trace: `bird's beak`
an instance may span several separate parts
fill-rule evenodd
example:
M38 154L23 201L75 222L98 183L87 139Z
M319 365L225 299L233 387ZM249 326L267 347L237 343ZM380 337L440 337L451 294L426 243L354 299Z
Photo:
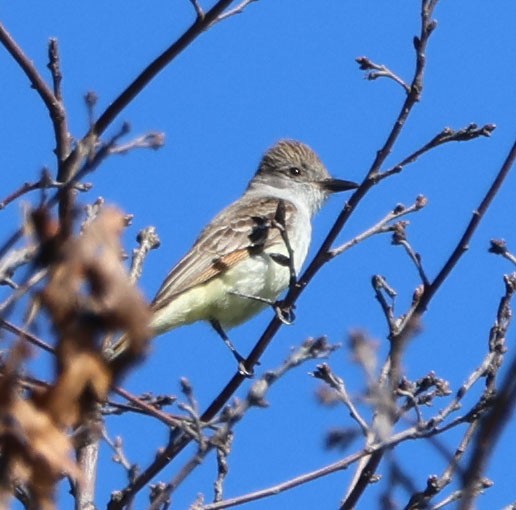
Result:
M320 183L323 188L324 189L332 193L345 191L347 190L359 188L359 184L351 181L330 178L324 180Z

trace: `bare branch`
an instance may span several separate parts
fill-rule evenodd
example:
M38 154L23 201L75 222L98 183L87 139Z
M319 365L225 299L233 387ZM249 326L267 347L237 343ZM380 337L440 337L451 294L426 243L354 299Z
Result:
M64 159L68 156L69 144L69 139L66 121L66 113L60 97L56 96L39 73L32 62L27 56L1 23L0 24L0 41L21 68L30 81L32 86L40 96L49 112L53 127L56 141L56 152L59 168ZM60 93L60 80L57 79L59 66L58 61L57 42L51 39L49 52L50 58L50 64L54 79L55 91ZM56 180L63 181L59 172Z
M393 435L387 439L376 443L350 455L336 462L271 487L242 496L224 500L219 502L204 505L199 507L203 510L217 510L231 507L272 496L281 492L283 492L336 472L346 469L363 458L391 449L398 444L403 442L420 438L427 438L436 436L444 432L445 429L434 428L428 429L415 426L406 429ZM458 425L457 421L454 426Z
M326 356L337 348L329 343L323 336L317 339L307 339L300 348L291 353L287 359L280 367L273 371L269 371L260 378L254 382L246 398L231 408L227 408L220 418L222 426L216 433L183 467L175 478L163 487L161 493L153 502L152 508L160 508L159 504L162 504L187 476L213 448L223 442L231 429L244 415L252 407L262 407L266 405L265 396L271 385L291 369L311 359L318 359ZM112 499L108 506L109 510L117 510L122 508L133 499L134 495L158 472L169 463L172 457L186 445L189 441L185 434L175 430L168 445L162 450L153 463L128 486L124 490L117 493L117 498ZM204 415L199 418L205 423L209 422Z
M5 314L14 303L15 303L32 288L44 279L47 273L46 269L43 269L33 274L25 281L21 284L17 285L15 291L0 304L0 314Z
M50 111L52 120L54 124L56 143L56 152L58 163L58 174L57 179L61 181L59 171L62 163L70 153L72 139L68 131L67 122L63 100L62 87L62 76L60 62L58 43L57 39L51 38L49 42L48 54L49 62L47 66L51 73L53 84L53 92L56 102L61 106L60 110Z
M48 52L49 56L49 62L47 66L51 73L53 81L53 93L57 101L62 102L63 98L61 89L62 77L58 47L58 40L52 37L49 41L49 48Z
M472 123L464 128L455 131L450 128L445 128L422 147L405 158L400 162L391 168L380 173L377 179L381 180L392 175L400 172L408 165L415 162L421 155L443 144L456 141L456 142L469 141L479 137L489 137L496 127L494 124L487 124L479 128L476 124Z
M77 460L81 474L81 482L74 484L75 510L95 510L95 492L97 475L99 448L99 425L100 417L92 418L92 422L85 426L83 426L75 438Z
M220 0L201 18L197 17L196 21L168 48L148 65L135 79L108 107L100 116L92 127L86 138L92 136L97 137L101 135L127 105L132 102L148 83L153 79L173 60L183 51L212 24L225 9L231 5L232 0Z
M170 427L186 430L188 433L188 429L183 421L174 417L169 414L162 411L156 407L137 397L121 387L115 387L112 391L122 397L135 406L143 410L147 414L156 418ZM190 432L191 437L195 435Z
M362 186L343 209L318 253L297 285L293 277L284 306L292 307L304 288L320 268L329 260L350 247L346 245L331 248L343 226L366 192L380 180L400 171L430 149L451 141L463 141L487 135L495 128L489 125L479 129L474 125L457 132L443 131L424 146L407 157L394 167L383 172L380 170L393 147L413 106L420 99L425 60L426 44L436 24L430 18L438 0L423 0L422 25L421 34L414 42L416 49L416 68L413 80L409 85L387 68L367 61L377 77L388 77L403 87L407 97L390 134L370 169ZM156 74L206 28L228 17L236 14L255 0L248 0L225 12L232 2L217 2L214 8L205 14L198 0L190 0L197 14L197 20L169 49L149 66L100 117L95 124L91 111L91 129L64 166L69 180L65 186L59 183L63 191L55 194L52 200L65 202L77 180L98 166L108 154L123 153L135 147L150 147L154 142L143 137L124 145L117 145L114 140L107 144L99 144L99 137L123 109ZM135 493L169 462L193 439L201 443L200 451L195 454L171 483L158 485L153 492L152 508L162 508L175 488L202 460L209 449L218 448L217 443L205 443L203 436L206 427L224 424L224 413L217 414L244 379L237 373L202 415L194 402L183 409L190 415L184 420L171 417L165 413L158 418L176 428L168 444L141 476L135 477L112 508L119 508L130 503ZM417 435L425 424L421 401L412 393L399 387L400 354L419 317L425 310L435 292L428 291L444 281L462 253L460 253L439 282L440 273L433 283L426 275L419 256L405 239L402 222L393 226L386 223L375 232L362 234L364 239L375 233L395 231L396 243L402 245L418 270L423 284L416 292L414 302L404 320L395 321L394 308L385 297L394 291L385 283L380 293L384 300L384 310L388 319L391 332L391 351L382 373L386 382L380 390L393 393L385 400L395 409L395 396L406 396L406 403L400 414L414 408L418 423L412 429L416 433L410 438L429 437ZM381 446L374 451L380 440L390 448L384 437L379 438L370 431L376 429L377 422L370 427L359 415L349 397L344 396L343 400L368 439L360 458L366 459L366 465L343 508L349 508L360 496L362 487L371 481L370 475L381 460L384 450ZM281 316L273 319L248 358L245 365L254 366L281 325ZM50 62L54 86L53 97L61 102L61 75L56 46ZM271 381L265 379L254 385L248 400L247 405L265 405L264 393ZM141 263L154 242L149 239L149 247L140 242L140 249L133 259L134 279L141 271ZM451 406L434 421L438 425L456 408ZM218 15L214 14L211 22L204 22L209 14L223 3ZM476 379L484 376L491 368L491 364L475 374ZM156 63L176 46L175 52L169 53L168 62ZM514 263L514 257L505 250L504 256ZM465 422L466 418L460 417L452 425ZM475 228L462 246L464 251ZM232 418L232 423L241 417L237 412ZM439 433L449 429L451 425L440 428ZM472 495L479 485L472 484ZM495 363L497 358L493 355L489 363ZM482 213L478 212L479 222L486 209ZM217 432L214 436L222 441ZM221 483L224 476L219 472ZM462 397L457 396L456 405ZM356 238L349 243L360 241Z
M450 484L457 469L460 461L463 457L471 441L478 426L478 420L470 423L460 443L459 447L455 449L453 457L441 476L433 475L429 476L426 487L424 491L413 494L406 506L405 505L404 510L418 510L422 508L428 507L429 502L447 486ZM454 501L460 498L460 493L456 492L454 497L449 502ZM440 503L443 506L435 506L432 508L442 508L448 501Z
M120 145L116 145L110 148L109 153L112 154L126 154L132 150L137 148L152 149L157 150L164 146L165 141L165 137L164 133L152 132L145 135L139 137L125 144Z
M159 248L160 244L160 240L158 235L154 226L149 226L139 232L137 237L138 247L133 250L130 274L130 278L133 283L137 281L141 276L143 269L143 264L147 255L151 250Z
M229 471L229 466L227 460L231 448L233 437L233 433L229 432L223 444L219 445L217 448L217 478L214 484L214 502L221 501L223 498L223 484L226 477Z
M448 276L466 250L473 235L482 219L512 167L516 158L516 141L515 141L506 159L487 192L478 207L474 212L472 217L463 235L457 245L437 276L433 281L431 285L427 286L414 312L421 313L425 310L433 296L437 291Z
M396 290L391 287L383 276L379 275L374 275L371 280L371 283L375 292L375 297L379 303L386 318L390 334L391 335L396 328L397 324L394 313L394 300L397 295ZM392 301L392 305L387 301L387 297Z
M0 203L0 210L4 208L18 198L25 194L38 189L42 190L54 188L57 189L61 189L66 185L62 182L58 181L52 179L49 171L45 168L42 172L40 179L32 183L24 183L20 188L9 195L2 201ZM88 183L78 183L73 184L72 189L82 192L88 191L92 188L92 184Z
M127 412L131 412L141 414L148 416L153 416L140 407L129 403L116 402L110 399L109 401L105 402L101 409L101 413L104 415L120 415ZM155 396L151 393L145 393L135 398L146 403L155 409L161 410L165 407L173 404L177 400L175 396L171 395L157 395Z
M424 286L429 285L429 280L425 272L422 264L422 260L420 254L416 252L412 247L408 241L406 237L406 232L407 222L398 222L395 226L393 236L392 244L397 245L401 245L403 247L418 271L419 275Z
M464 495L464 491L459 490L454 492L437 504L432 507L432 510L439 510L452 503L461 499ZM487 479L483 479L473 490L475 497L483 493L485 489L490 487L494 484Z
M368 71L366 74L366 79L370 80L374 80L383 77L391 79L400 85L408 95L410 92L410 86L405 83L402 79L390 70L390 69L383 65L376 64L366 57L365 56L356 58L356 62L358 63L361 70Z
M352 418L356 421L365 436L369 433L369 427L354 405L348 393L345 385L343 379L337 376L325 362L324 364L318 365L312 375L316 378L320 379L333 388L341 401L348 409Z
M509 251L505 241L501 239L492 239L490 242L489 252L502 256L511 262L516 266L516 256Z
M382 165L387 157L390 153L404 126L408 117L414 106L420 99L423 89L423 79L426 62L426 47L430 37L437 25L436 21L431 19L437 1L423 0L421 28L419 37L414 37L414 44L416 55L416 64L413 78L410 86L410 90L403 104L384 145L377 153L376 157L368 173L368 178L375 178L379 172Z
M377 223L365 231L349 241L338 247L329 250L328 255L329 258L336 257L357 244L374 235L392 231L393 227L389 224L396 219L419 210L426 206L427 202L426 198L420 195L412 205L408 207L399 204L383 218Z
M85 94L84 99L88 116L88 124L91 129L95 121L95 107L98 101L98 97L94 91L89 91Z
M27 264L32 261L36 251L34 245L29 247L23 248L16 250L11 250L4 258L0 260L0 285L8 285L16 290L19 286L11 279L16 269Z
M94 170L105 156L95 158L95 164L90 161L83 163L83 159L91 154L98 143L98 139L120 113L143 89L164 68L210 26L225 9L231 5L232 0L219 0L201 19L199 18L167 49L146 67L136 78L108 107L91 127L88 132L77 144L76 148L59 165L57 180L64 183L77 182L87 173ZM49 111L54 127L56 139L68 139L66 126L64 122L65 112L62 104L55 97L52 91L41 77L33 65L3 26L0 23L0 41L18 63L42 98ZM64 224L70 216L72 201L69 187L65 186L54 199L49 201L50 207L60 201L60 218ZM18 230L8 239L0 249L0 258L22 237L22 231ZM98 151L97 156L101 153L106 154L105 145L104 150ZM109 147L113 147L113 143L108 143Z
M463 477L463 491L464 495L459 506L459 510L467 510L472 507L473 500L478 493L477 489L489 458L492 454L501 434L514 412L516 405L516 380L514 376L516 372L516 355L511 362L493 400L493 405L486 415L482 416L475 440L473 450ZM492 336L489 343L491 351L499 358L503 357L504 350L505 335L513 314L508 305L516 290L516 272L511 275L505 277L506 293L500 304L496 323L492 330ZM490 368L492 372L488 372L487 383L489 391L494 385L494 378L501 364L500 358Z
M416 53L416 62L414 74L410 87L410 91L405 100L383 147L379 150L367 175L367 179L364 183L351 198L349 208L353 208L360 198L373 184L379 173L381 168L392 149L406 123L407 119L415 104L419 101L423 88L423 79L426 62L426 47L430 37L436 26L436 22L432 18L433 12L438 0L423 0L421 10L421 27L419 37L414 37L414 45ZM355 507L357 502L369 484L371 476L376 470L383 456L383 452L378 452L362 462L357 471L346 496L340 507L340 510L350 510ZM405 328L398 337L391 337L391 351L383 372L392 374L391 385L393 391L397 385L396 376L399 370L399 364L402 348L414 321L410 320L405 323ZM344 210L338 220L336 227L344 224L348 215Z
M205 14L203 10L198 1L199 0L190 0L196 12L197 16L198 19L201 20L204 18Z
M130 482L134 477L134 475L137 469L135 465L130 463L127 458L123 449L123 442L122 438L118 436L112 441L107 432L104 426L102 429L102 436L105 442L110 446L114 453L112 460L116 463L120 464L126 471L128 475Z
M212 23L212 25L213 25L230 17L238 14L242 13L245 8L250 4L258 0L243 0L242 2L235 7L219 15Z

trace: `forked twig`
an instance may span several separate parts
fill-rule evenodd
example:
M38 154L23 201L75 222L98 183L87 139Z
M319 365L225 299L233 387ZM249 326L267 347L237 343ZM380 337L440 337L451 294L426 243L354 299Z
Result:
M397 75L384 65L380 65L373 62L367 57L359 57L355 59L359 65L361 70L368 71L366 74L366 79L370 80L374 80L383 77L391 79L400 85L408 95L411 91L410 86Z
M224 20L232 16L239 14L241 14L247 6L253 2L258 1L256 0L243 0L242 2L233 8L224 12L218 16L217 17L212 23L212 25L219 22Z

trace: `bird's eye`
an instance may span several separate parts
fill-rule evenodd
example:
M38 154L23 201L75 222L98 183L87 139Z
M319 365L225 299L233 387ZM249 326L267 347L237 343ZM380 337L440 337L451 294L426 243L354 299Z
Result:
M298 176L302 173L300 168L298 167L291 167L290 166L289 171L292 176Z

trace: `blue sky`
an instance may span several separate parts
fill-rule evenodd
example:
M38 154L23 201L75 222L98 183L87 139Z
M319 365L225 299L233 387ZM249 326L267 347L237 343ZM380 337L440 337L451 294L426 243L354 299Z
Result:
M134 136L154 130L166 133L166 146L158 151L138 151L110 159L88 179L95 187L79 199L86 204L101 196L136 217L124 240L129 251L138 230L150 224L157 226L163 246L149 256L140 287L150 300L170 267L185 253L204 224L241 193L265 149L281 138L296 138L313 146L334 176L360 181L383 143L404 98L401 88L389 80L367 82L353 59L364 54L410 81L414 63L412 37L419 32L418 2L261 0L250 5L244 12L210 29L151 83L122 114L109 132L129 120ZM515 3L511 0L469 2L441 2L434 15L439 24L430 42L424 92L387 164L395 164L447 126L458 129L472 122L497 124L493 137L438 148L396 176L371 190L340 237L342 243L383 217L396 203L410 204L420 192L428 198L429 206L410 218L409 238L432 278L449 255L504 159L515 137L516 45L514 38ZM49 36L59 39L64 80L63 87L72 135L80 139L88 125L82 96L92 90L99 96L99 114L146 64L176 38L193 19L193 8L187 0L144 2L42 2L27 0L3 6L0 20L44 74ZM485 355L489 331L503 290L502 275L513 270L508 262L487 253L489 239L503 237L515 250L516 177L511 175L484 219L460 265L438 293L424 319L422 333L409 345L403 365L409 378L417 379L433 369L456 390ZM314 368L315 362L290 373L270 391L268 409L254 410L238 425L226 488L229 497L274 484L337 460L342 453L323 449L324 433L331 428L352 425L345 408L319 408L313 395L318 383L306 374ZM386 326L370 285L372 274L383 274L398 291L397 310L401 314L409 304L419 277L404 253L384 235L365 242L324 267L298 302L296 324L282 329L264 356L258 373L279 365L292 347L310 336L325 334L334 342L345 342L348 331L363 328L378 340L380 360L387 350ZM234 372L234 361L209 328L201 324L174 331L156 341L151 357L125 383L132 392L177 393L179 376L188 376L204 409ZM0 51L3 189L2 198L22 182L35 180L44 165L54 170L52 130L44 107L6 51ZM334 508L353 472L349 470L267 500L249 504L247 508ZM114 418L108 422L108 433L125 437L128 458L144 467L167 438L166 431L143 418ZM492 460L487 474L496 484L479 499L477 508L496 509L515 501L513 474L506 468L516 456L513 420ZM395 456L408 469L417 487L423 490L428 474L441 473L445 461L428 445L405 444ZM187 508L201 491L209 500L216 462L211 457L174 497L174 508ZM359 395L365 384L345 347L331 358L331 366L344 378L352 394ZM109 461L110 451L103 449L98 506L102 509L109 490L124 486L124 473ZM272 316L268 310L230 334L243 353L248 352ZM344 203L344 197L334 197L314 221L313 254ZM23 211L14 204L0 213L3 236L10 233ZM375 508L381 483L362 501L362 508ZM455 448L458 434L440 438L449 448ZM167 482L180 466L180 462L159 476ZM509 354L514 352L515 335L511 329L508 340Z

